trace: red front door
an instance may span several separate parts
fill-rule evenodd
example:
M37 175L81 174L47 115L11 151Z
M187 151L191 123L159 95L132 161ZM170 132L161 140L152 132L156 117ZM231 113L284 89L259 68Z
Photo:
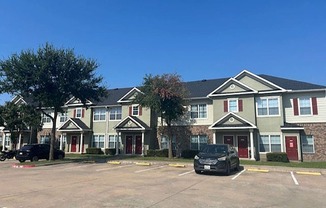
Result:
M132 154L132 136L127 136L126 139L126 154Z
M77 148L76 149L77 145L77 136L72 136L71 139L71 152L76 152Z
M140 136L136 136L136 154L142 154L142 137Z
M233 140L233 136L224 136L224 144L229 144L233 146L234 145Z
M238 153L240 158L248 158L248 137L246 136L238 136Z
M286 143L286 152L289 160L298 160L298 152L297 141L297 137L295 136L287 136L285 137Z

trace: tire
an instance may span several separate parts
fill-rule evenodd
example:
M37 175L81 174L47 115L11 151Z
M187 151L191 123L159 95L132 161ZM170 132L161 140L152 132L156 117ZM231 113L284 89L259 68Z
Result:
M19 160L19 162L24 163L26 161L24 160Z
M6 159L7 158L3 155L0 156L0 161L5 161Z
M40 159L36 156L33 156L31 160L32 162L37 161Z
M230 163L227 163L225 173L225 175L229 176L231 171L230 168Z
M201 174L202 172L198 170L195 170L196 175L197 174Z
M63 158L64 158L62 154L59 154L58 156L58 160L63 160Z

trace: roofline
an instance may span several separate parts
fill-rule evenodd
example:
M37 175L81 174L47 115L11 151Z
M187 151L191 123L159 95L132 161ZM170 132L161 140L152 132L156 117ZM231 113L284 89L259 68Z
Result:
M123 99L133 92L135 90L141 93L143 93L136 87L134 87L122 97L117 101L118 103L125 102L131 102L129 101L123 101Z
M207 97L213 96L217 96L213 94L215 92L220 89L224 87L228 82L233 81L240 85L241 86L242 86L252 91L251 93L253 93L257 92L257 91L248 86L243 83L239 81L234 78L230 78L227 80L221 85L217 88L207 95Z
M246 127L246 129L253 128L253 129L257 128L257 126L248 121L247 120L232 112L229 113L225 115L217 121L215 122L210 126L209 125L209 129L227 128L229 128L231 127L212 127L215 125L219 122L226 118L226 117L230 115L234 116L243 121L251 125L253 127ZM240 128L244 128L242 127L237 127L238 129ZM232 127L233 130L235 128L233 127Z

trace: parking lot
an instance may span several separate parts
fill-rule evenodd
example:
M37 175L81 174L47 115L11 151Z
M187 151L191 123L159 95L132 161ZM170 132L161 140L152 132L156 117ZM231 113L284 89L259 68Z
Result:
M28 168L12 168L16 161L12 160L0 163L0 172L2 176L0 194L0 208L29 207L151 207L155 208L164 207L296 207L326 207L326 182L325 174L302 174L297 169L287 170L274 168L270 170L244 167L242 171L232 173L229 177L222 174L195 174L191 163L183 166L160 163L147 164L124 161L120 164L96 163L74 163Z

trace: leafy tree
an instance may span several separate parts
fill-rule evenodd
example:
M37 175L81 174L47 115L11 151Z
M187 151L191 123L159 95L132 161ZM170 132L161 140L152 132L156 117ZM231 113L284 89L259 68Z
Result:
M57 49L52 45L47 43L36 51L29 50L23 51L19 54L14 54L6 60L0 60L0 92L4 92L14 94L19 94L23 96L31 96L39 109L46 115L51 118L53 124L52 129L50 145L50 152L49 159L53 161L53 149L55 140L56 128L56 122L58 113L63 111L62 107L69 98L74 97L80 100L86 106L87 99L98 101L107 95L107 91L105 87L101 85L102 77L96 75L95 71L98 66L95 60L85 58L81 56L75 56L73 49ZM43 107L49 108L54 112L53 116L49 115Z
M175 74L165 74L153 76L151 75L146 75L143 81L143 85L139 88L142 93L137 94L134 102L139 104L145 107L151 108L151 110L161 116L161 132L163 132L167 135L169 143L169 158L173 158L172 147L172 142L173 132L171 127L173 122L181 118L185 113L187 109L185 108L186 104L186 97L188 93L185 87L181 81L179 75ZM163 121L166 123L166 129L163 125Z

